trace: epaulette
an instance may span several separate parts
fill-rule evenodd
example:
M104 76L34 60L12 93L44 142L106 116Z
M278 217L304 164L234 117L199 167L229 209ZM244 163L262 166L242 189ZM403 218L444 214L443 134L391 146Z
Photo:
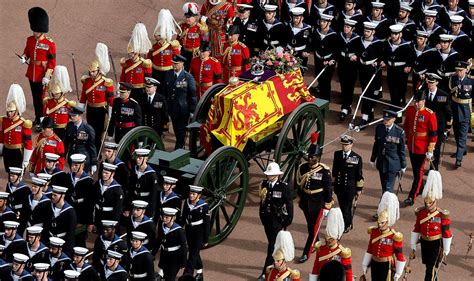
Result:
M68 100L67 103L70 107L74 107L78 104L77 103L76 101Z
M295 279L300 279L300 275L301 275L299 270L293 270L289 268L287 269L291 272L290 277L290 278Z
M48 102L50 98L49 97L45 97L43 100L43 105L46 105Z
M198 24L196 25L200 28L200 32L202 33L206 33L208 32L208 28L207 24L196 23Z
M217 63L220 63L219 60L215 59L217 58L211 57L210 58L210 59Z
M273 265L269 265L271 266L267 266L266 269L266 275L268 275L271 271L273 269Z
M45 36L45 40L46 39L51 42L54 42L52 38L48 36Z
M243 48L247 48L247 46L243 43L239 41L239 43L238 41L239 45L243 47Z
M330 167L327 165L323 163L319 163L319 165L328 170L330 170Z
M28 128L28 129L32 128L32 121L27 119L21 118L21 119L23 122L23 126L24 128Z
M127 58L123 57L120 59L120 63L124 68L126 65Z
M425 107L425 108L429 113L433 114L434 112L429 108Z
M341 256L344 258L350 258L351 256L351 252L350 248L346 248L341 246L340 249L341 247Z
M62 142L62 139L58 136L55 134L53 134L54 139L59 142Z
M134 102L138 104L138 103L135 99L131 98L129 98L129 100Z
M377 228L374 226L369 226L368 228L368 232L367 230L368 234L371 234L371 232L374 231L372 230Z
M314 245L314 247L313 247L315 251L319 251L320 247L324 244L320 241L317 241Z
M178 40L172 40L170 43L171 47L174 49L179 49L181 46Z
M415 215L418 216L419 212L425 209L425 206L421 206L423 207L417 207L414 212L415 212Z
M142 65L147 68L151 67L152 65L152 61L150 59L146 59L142 58L142 63L143 61Z
M104 85L107 87L113 86L113 80L109 78L105 77L103 78L104 80Z
M403 234L400 232L398 232L394 230L392 230L394 233L393 240L397 242L401 242L403 239Z
M444 210L441 211L441 217L444 219L448 219L450 214L450 213L449 211L444 209Z
M89 78L91 77L88 75L83 75L81 78L81 82L83 83Z

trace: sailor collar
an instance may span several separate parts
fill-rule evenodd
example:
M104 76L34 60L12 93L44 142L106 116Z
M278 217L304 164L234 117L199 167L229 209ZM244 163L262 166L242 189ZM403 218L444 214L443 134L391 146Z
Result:
M41 242L40 241L40 245L36 251L31 250L29 245L27 242L27 248L30 255L30 259L34 257L35 255L44 251L48 251L49 249Z
M0 217L7 214L12 213L14 213L12 209L8 206L7 205L5 209L1 214L0 212Z
M61 214L66 211L70 209L72 209L74 208L65 201L63 206L62 207L61 211L58 213ZM51 203L51 207L54 213L54 211L55 205L53 204L55 203Z
M145 174L155 172L155 170L154 169L150 167L151 166L147 164L147 167L146 167L144 172L140 172L138 169L138 167L136 164L135 168L135 172L136 174L141 173L144 175Z
M107 249L111 247L110 246L118 242L123 241L119 236L115 234L112 240L111 242L110 240L110 244L108 248L107 246ZM100 235L100 238L103 244L105 245L104 241L105 242L109 242L109 241L104 239L103 235Z
M64 171L57 167L53 167L55 168L53 169L51 175L54 176L61 173L65 173ZM43 172L49 174L50 174L49 171L51 171L46 168L43 168Z
M7 248L11 245L12 245L13 242L24 241L24 239L17 233L15 237L6 248ZM4 242L8 240L6 239L4 234L0 237L2 237L2 239Z
M189 200L188 198L186 201L186 202L188 206L188 207L191 211L195 209L199 208L205 205L207 205L207 204L204 200L200 199L198 201L196 204L197 205L192 205Z
M43 193L43 195L42 196L38 202L38 204L49 201L51 200ZM29 198L28 196L30 206L32 205L33 197L33 195L31 194L29 194Z
M177 194L173 191L174 192L170 193L168 197L165 197L164 192L163 190L160 194L160 202L163 203L164 203L172 199L177 198L178 198Z
M139 250L135 252L132 248L129 250L129 254L132 259L139 255L143 254L150 253L148 249L142 245L140 249Z
M72 260L63 252L62 251L60 257L58 257L56 262L55 265L58 261L59 262L67 260ZM48 258L50 259L50 262L52 258L55 258L53 257Z
M360 37L357 33L353 32L352 31L351 36L348 40L346 37L344 33L342 32L340 32L340 35L345 42L348 43L358 38L360 38Z
M114 179L106 191L114 187L120 187L121 185ZM100 189L101 188L105 185L103 185L103 182L102 178L99 182Z
M325 34L323 34L321 33L319 28L317 29L316 30L319 35L320 35L321 39L322 40L327 37L336 33L335 32L332 28L329 28L328 32Z
M122 165L120 164L124 164L125 163L116 157L114 160L114 163L113 164L117 166Z
M178 230L182 228L181 226L174 222L170 229L169 230L166 234L166 235L176 230ZM166 227L164 222L163 221L162 226L163 231L164 231Z
M81 181L88 178L92 178L84 171L83 171L80 177L77 179L76 184ZM70 177L72 182L74 182L76 173L70 173Z
M27 187L25 183L22 181L21 180L18 184L18 185L14 191L12 191L11 187L14 186L11 182L8 182L8 187L10 192L13 193L18 191L19 190L25 188L23 187Z
M147 223L153 222L149 217L145 215L143 218L143 219L140 223L139 221L137 228L140 225ZM131 217L130 215L130 219L132 223L132 226L134 222L135 222L132 215Z
M84 264L82 268L81 268L79 272L81 272L81 273L86 270L92 267L88 262L84 262ZM76 264L72 263L74 264L71 264L72 269L76 271L77 271L77 267Z

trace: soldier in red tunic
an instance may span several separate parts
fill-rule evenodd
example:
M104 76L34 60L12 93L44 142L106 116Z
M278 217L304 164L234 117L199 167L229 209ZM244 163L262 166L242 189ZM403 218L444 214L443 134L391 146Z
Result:
M107 74L110 70L108 47L102 43L98 43L95 51L96 59L91 62L88 69L89 75L85 75L81 77L82 86L82 90L80 98L80 107L87 103L86 112L87 123L91 125L95 132L95 145L98 150L101 148L102 136L105 131L106 123L110 117L114 98L114 89L113 80L106 77Z
M437 203L442 197L442 185L441 174L437 171L431 170L428 175L428 179L423 191L422 196L424 199L424 207L417 208L415 212L416 220L413 231L411 235L411 247L412 251L410 255L410 259L415 259L416 244L421 243L421 255L423 264L426 266L425 277L424 281L429 281L433 280L434 274L437 270L442 260L449 254L451 246L452 236L450 228L450 222L449 211L439 208Z
M200 48L200 56L192 59L190 70L190 74L192 74L196 82L197 89L196 92L198 99L213 85L222 82L222 70L221 63L215 58L210 56L211 48L209 42L203 41Z
M263 280L263 275L257 280L274 281L284 280L293 281L300 281L300 272L297 270L293 270L287 266L287 262L293 261L294 255L294 244L290 232L286 231L280 231L277 236L275 243L273 255L274 263L266 268L266 272Z
M229 83L229 79L232 77L239 77L241 73L249 69L250 66L249 63L250 54L249 49L246 45L239 41L240 29L238 25L233 25L229 31L229 40L224 46L224 50L222 59L223 73L223 83Z
M378 215L378 227L369 227L368 231L370 238L367 251L364 256L362 264L364 276L361 276L361 280L366 280L365 275L370 264L371 270L371 280L384 281L399 280L404 270L406 261L403 252L403 234L394 230L392 227L399 217L399 204L397 196L393 193L386 191L382 197L377 211Z
M40 130L40 118L42 115L43 105L42 107L43 91L43 87L47 85L52 76L54 67L56 66L56 48L55 44L51 38L45 35L49 30L49 18L47 12L43 9L39 7L35 7L27 11L31 29L34 35L27 38L26 45L23 54L20 59L21 64L28 64L26 75L29 81L32 94L35 113L35 119L33 124L36 125L38 130Z
M232 20L234 16L234 10L233 5L228 2L224 0L208 0L202 7L201 11L201 15L206 19L209 27L209 40L212 45L212 56L220 61L224 50L223 47L226 40L226 31L228 27L232 24Z
M407 108L406 117L403 124L403 128L406 134L407 140L407 144L413 171L414 174L412 186L408 197L404 202L406 206L412 206L414 203L422 185L423 174L424 170L424 163L427 158L430 162L433 158L433 153L437 140L437 123L436 114L430 109L425 107L426 94L422 91L418 91L414 97L415 104Z
M161 9L158 17L158 21L153 34L154 36L155 42L146 57L152 61L152 77L159 81L160 85L164 85L165 73L173 69L172 60L173 55L179 55L180 53L181 46L178 40L174 40L172 37L177 34L175 27L175 21L170 11L166 9Z
M187 71L189 70L192 59L195 53L197 53L202 42L208 31L208 27L204 20L198 22L198 10L199 8L197 4L193 2L188 2L183 5L182 9L186 18L185 22L178 23L181 30L178 39L182 47L181 51L181 55L186 58L185 64L184 66Z
M38 135L35 141L35 147L31 156L30 161L29 167L30 175L33 176L39 173L45 167L46 159L45 153L53 153L61 156L57 165L62 171L64 168L64 155L65 151L63 142L54 132L55 124L51 117L45 117L42 121L41 125L42 127L42 133Z
M333 260L339 261L343 266L345 270L346 281L353 281L351 254L351 250L342 246L339 241L344 232L344 221L341 210L340 208L332 208L328 214L327 220L325 240L316 242L314 248L316 251L316 256L312 271L309 276L309 281L317 281L321 273L321 269L324 265Z
M27 167L33 150L32 145L31 132L32 122L20 116L26 109L26 104L23 89L17 84L12 84L10 87L6 103L7 116L2 116L0 119L0 155L3 155L4 166L7 173L8 173L10 167Z
M132 36L129 42L127 50L128 54L128 58L122 58L120 62L122 69L120 78L120 82L128 83L132 85L133 87L131 91L130 98L134 99L139 105L143 105L146 103L145 82L145 77L152 77L152 64L151 60L143 58L147 53L151 49L152 45L149 39L145 25L142 23L137 23L132 33Z

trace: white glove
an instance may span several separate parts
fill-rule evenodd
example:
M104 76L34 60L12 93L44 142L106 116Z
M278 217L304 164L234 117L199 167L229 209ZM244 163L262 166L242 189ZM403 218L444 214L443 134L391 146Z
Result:
M433 152L426 152L426 154L425 154L427 159L431 161L433 158Z
M371 167L374 168L376 167L376 162L373 162L371 161L369 162Z
M31 150L25 149L23 155L23 168L26 168L28 166L30 158L32 154L33 150Z
M367 273L368 267L370 263L372 258L372 254L370 254L366 252L364 255L362 263L363 270L363 274L366 274Z
M397 281L402 275L403 274L406 262L407 261L402 261L396 260L395 263L396 268L396 272L394 276L394 280Z
M416 251L416 244L418 243L420 235L420 233L416 232L411 232L411 241L410 239L411 249L414 251Z
M401 276L402 275L400 275L397 273L395 273L394 277L394 281L398 281Z
M20 57L20 63L22 64L26 64L27 61L26 56L25 57L24 55Z
M48 84L50 80L49 78L45 77L43 77L42 82L43 87L44 86L48 85Z
M328 209L323 209L323 216L326 217L328 215L329 211Z
M0 155L3 155L3 151L4 145L3 143L0 143Z
M31 179L32 178L36 175L35 174L30 172L29 174Z
M446 256L448 256L450 252L451 245L452 239L452 237L448 238L443 238L443 254Z
M319 276L311 273L309 275L309 281L317 281Z
M406 167L404 168L402 168L401 171L403 173L407 172L406 171Z
M95 172L97 171L97 166L95 165L94 164L91 168L91 173L92 175L96 173Z
M109 106L108 109L108 117L110 120L112 113L112 106Z
M190 113L190 119L193 119L194 115L194 113Z
M206 22L207 18L206 16L201 16L200 21L202 22Z

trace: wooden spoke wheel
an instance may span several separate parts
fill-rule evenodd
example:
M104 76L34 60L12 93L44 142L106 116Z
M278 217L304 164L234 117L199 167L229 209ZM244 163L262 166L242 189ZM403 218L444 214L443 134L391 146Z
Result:
M203 195L209 205L210 225L209 247L219 244L222 241L230 234L237 223L240 217L244 207L248 190L249 175L247 161L242 152L233 147L225 146L214 151L202 165L195 179L194 184L204 187Z

